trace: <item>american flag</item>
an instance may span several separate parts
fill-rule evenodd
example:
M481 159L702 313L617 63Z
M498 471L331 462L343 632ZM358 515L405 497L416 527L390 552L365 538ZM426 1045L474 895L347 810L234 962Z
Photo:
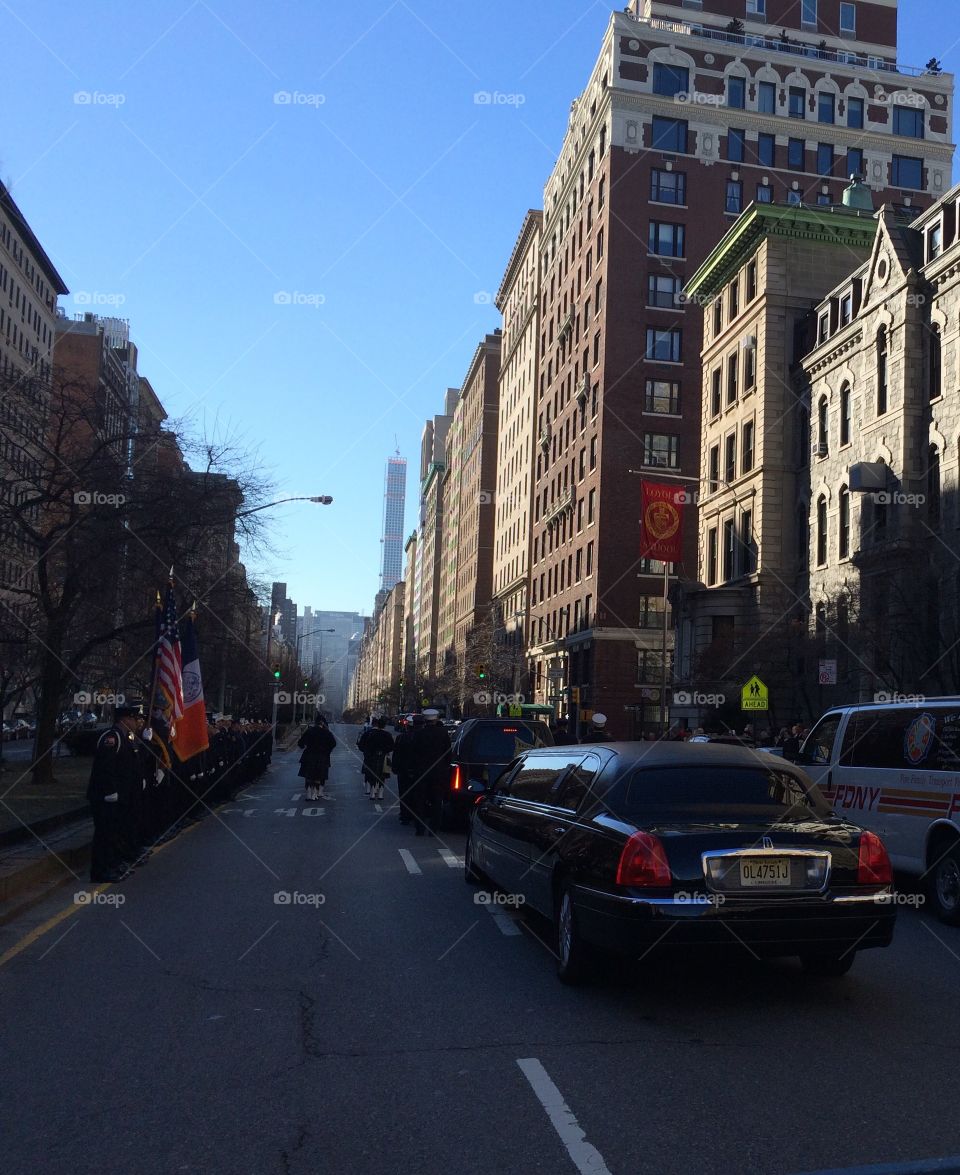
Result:
M171 723L183 716L182 660L175 598L172 583L168 586L164 605L158 617L158 627L155 663L156 685L166 698L170 708Z

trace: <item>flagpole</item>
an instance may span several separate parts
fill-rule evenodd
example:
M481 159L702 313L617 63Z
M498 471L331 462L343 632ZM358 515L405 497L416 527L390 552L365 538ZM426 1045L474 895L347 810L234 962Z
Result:
M663 735L667 734L667 704L668 670L667 664L668 650L668 618L667 614L668 592L668 573L669 563L664 559L663 602L662 654L662 678L660 708L660 723Z

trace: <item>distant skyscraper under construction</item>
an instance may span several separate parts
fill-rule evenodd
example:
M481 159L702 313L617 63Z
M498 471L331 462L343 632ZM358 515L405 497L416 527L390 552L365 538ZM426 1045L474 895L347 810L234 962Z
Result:
M398 452L387 460L385 479L380 587L381 599L403 577L404 518L407 462Z

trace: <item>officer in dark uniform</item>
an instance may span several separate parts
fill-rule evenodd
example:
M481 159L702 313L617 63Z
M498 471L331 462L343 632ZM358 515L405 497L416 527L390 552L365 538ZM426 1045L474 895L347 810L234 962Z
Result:
M130 802L143 788L142 762L138 746L137 730L142 713L142 706L132 703L116 706L113 726L100 737L94 757L87 794L94 821L94 835L91 852L91 882L115 882L123 879L129 870L123 856L130 851L125 835L131 825Z
M416 835L432 835L442 824L443 808L450 777L451 744L448 732L439 720L439 712L434 709L426 709L423 714L425 722L423 726L415 730L412 744L415 778L412 807Z
M394 771L397 777L400 813L399 818L402 824L410 824L414 818L410 800L416 781L416 763L414 749L415 731L423 727L424 721L422 714L415 714L396 737L392 761Z

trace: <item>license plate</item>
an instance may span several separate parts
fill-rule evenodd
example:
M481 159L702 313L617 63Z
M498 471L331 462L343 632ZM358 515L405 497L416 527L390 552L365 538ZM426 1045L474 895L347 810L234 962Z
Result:
M740 883L743 888L773 887L788 887L791 882L790 860L786 858L752 858L740 860Z

